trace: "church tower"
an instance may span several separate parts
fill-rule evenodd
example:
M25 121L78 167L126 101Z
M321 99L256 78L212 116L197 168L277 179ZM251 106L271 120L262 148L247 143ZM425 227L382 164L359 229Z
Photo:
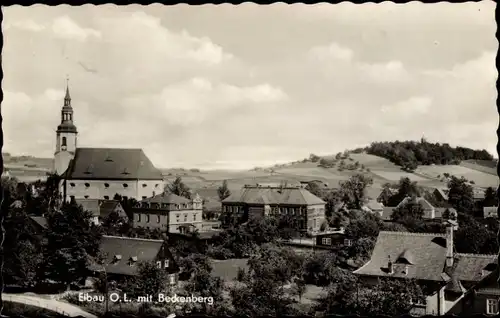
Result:
M77 143L77 129L73 122L73 110L71 104L71 99L69 91L69 86L67 83L66 90L66 94L64 100L64 105L61 111L61 123L58 125L56 133L56 145L54 163L54 169L57 174L60 175L64 173L68 167L75 154Z

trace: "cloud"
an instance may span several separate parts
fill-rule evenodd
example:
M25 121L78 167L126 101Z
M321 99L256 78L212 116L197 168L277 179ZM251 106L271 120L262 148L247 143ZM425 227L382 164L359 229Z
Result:
M8 22L8 21L4 23L4 29L7 30L11 28L16 28L22 30L35 32L39 32L44 30L46 26L37 23L34 21L29 19L25 19L25 20L16 21L12 22Z
M331 59L335 60L339 60L350 61L353 56L353 52L350 48L343 47L336 43L332 43L326 46L317 46L310 49L309 53L310 57L323 61Z
M392 105L382 106L381 111L384 113L392 115L396 118L407 119L411 119L415 115L423 115L427 114L430 109L432 105L432 99L424 96L418 97L412 97L406 100L397 103Z
M282 101L286 100L287 96L283 91L268 84L262 84L254 86L241 87L219 82L213 82L205 78L192 78L192 79L174 84L163 88L160 93L152 95L138 95L124 99L124 106L129 109L135 109L138 113L143 106L148 104L148 112L152 113L157 119L159 118L174 125L187 126L200 123L211 118L213 119L218 116L225 116L222 112L241 107L259 107L265 105L274 105Z
M80 26L70 18L67 16L63 16L55 19L52 25L52 30L55 35L61 38L66 39L72 40L83 41L90 37L100 38L102 34L98 31L90 28L84 28Z
M390 61L385 63L376 63L372 64L366 63L359 63L358 66L362 73L368 77L372 80L378 82L387 83L395 83L403 81L408 81L410 77L409 73L407 71L404 67L402 61Z

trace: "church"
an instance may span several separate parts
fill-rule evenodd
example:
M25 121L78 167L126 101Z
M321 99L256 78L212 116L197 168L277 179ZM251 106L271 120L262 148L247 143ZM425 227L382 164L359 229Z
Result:
M67 87L61 114L61 123L57 126L56 137L56 145L54 163L54 170L62 178L60 188L65 201L73 199L95 199L108 200L113 199L114 195L118 194L124 197L140 200L152 197L163 192L165 183L161 171L154 166L142 149L104 148L77 148L77 141L78 132L74 122L73 111L68 85Z

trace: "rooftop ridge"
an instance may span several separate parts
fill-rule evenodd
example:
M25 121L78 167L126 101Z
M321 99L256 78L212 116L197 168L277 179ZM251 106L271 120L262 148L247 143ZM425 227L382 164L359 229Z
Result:
M480 257L485 258L496 257L499 255L495 254L482 254L464 253L454 253L458 256L473 257Z
M126 237L118 236L104 235L101 237L106 238L114 238L130 240L137 240L144 241L155 242L162 243L165 241L161 240L150 239L138 238Z
M379 231L379 233L398 235L413 236L432 236L445 237L446 235L447 234L439 233L417 233L413 232L395 231Z

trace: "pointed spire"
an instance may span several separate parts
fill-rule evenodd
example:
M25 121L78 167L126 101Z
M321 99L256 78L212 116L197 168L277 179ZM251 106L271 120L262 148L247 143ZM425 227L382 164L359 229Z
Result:
M69 91L69 76L67 76L66 81L67 81L66 90L65 100L71 100L71 99Z

